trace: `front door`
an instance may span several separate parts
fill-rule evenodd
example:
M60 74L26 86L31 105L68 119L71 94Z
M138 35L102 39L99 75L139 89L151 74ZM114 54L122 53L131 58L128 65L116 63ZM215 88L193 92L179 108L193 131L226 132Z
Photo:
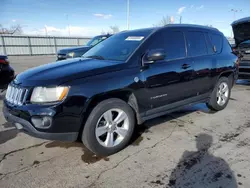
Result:
M141 78L144 84L145 88L145 95L149 99L145 99L145 101L149 101L148 105L149 105L151 109L156 108L179 101L186 99L193 96L193 94L190 88L192 84L193 66L193 58L186 58L186 47L183 32L174 30L170 31L167 29L156 32L147 42L150 44L147 50L158 49L160 48L165 50L166 54L166 58L163 60L154 62L153 64L149 64L146 68L142 70L141 74Z

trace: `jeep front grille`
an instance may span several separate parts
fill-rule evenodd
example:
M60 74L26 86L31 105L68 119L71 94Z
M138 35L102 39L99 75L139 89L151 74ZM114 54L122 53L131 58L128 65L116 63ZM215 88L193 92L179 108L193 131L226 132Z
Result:
M6 100L10 103L15 105L19 105L19 106L23 104L25 101L28 90L24 88L22 88L18 86L12 85L10 84L8 87L5 98L6 98Z

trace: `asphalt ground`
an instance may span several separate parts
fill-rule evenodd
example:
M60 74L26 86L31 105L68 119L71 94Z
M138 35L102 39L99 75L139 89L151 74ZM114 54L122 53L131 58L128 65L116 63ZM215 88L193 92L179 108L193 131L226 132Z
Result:
M80 143L68 143L38 139L19 132L10 124L6 122L1 112L0 121L0 188L14 187L18 188L51 187L75 187L79 188L92 187L122 188L155 187L168 187L201 188L205 187L222 188L250 187L250 115L250 83L240 80L233 88L230 100L226 109L216 113L207 109L204 103L186 107L176 112L146 122L137 128L131 144L123 150L109 157L98 157L91 153ZM55 61L55 56L36 56L26 57L10 57L10 62L18 74L29 68ZM2 101L5 94L0 94L0 108L2 108Z

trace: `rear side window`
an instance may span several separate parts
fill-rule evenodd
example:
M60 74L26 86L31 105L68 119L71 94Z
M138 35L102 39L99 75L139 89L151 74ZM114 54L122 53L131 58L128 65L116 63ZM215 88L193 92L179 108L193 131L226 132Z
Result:
M210 36L209 38L208 33L204 33L206 40L207 44L208 54L210 55L215 53L213 47L212 42L211 44Z
M228 40L224 37L223 51L226 52L232 53L230 52L232 52L232 48Z
M206 55L208 54L207 49L207 47L204 33L203 32L195 31L190 31L186 33L186 37L188 49L188 56L199 56Z
M179 31L170 31L162 30L158 32L148 41L148 50L160 48L164 49L166 53L166 57L165 60L172 60L186 57L186 50L184 36L183 32Z
M208 34L211 41L213 48L215 45L215 53L221 53L223 40L222 36L217 34L212 34L210 33Z

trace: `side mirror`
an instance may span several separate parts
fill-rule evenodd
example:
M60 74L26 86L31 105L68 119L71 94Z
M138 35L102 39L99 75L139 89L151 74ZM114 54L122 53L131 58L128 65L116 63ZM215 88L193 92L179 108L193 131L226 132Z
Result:
M145 64L150 64L156 62L154 61L164 60L166 56L165 51L162 49L153 49L155 50L151 50L144 55L143 62Z

